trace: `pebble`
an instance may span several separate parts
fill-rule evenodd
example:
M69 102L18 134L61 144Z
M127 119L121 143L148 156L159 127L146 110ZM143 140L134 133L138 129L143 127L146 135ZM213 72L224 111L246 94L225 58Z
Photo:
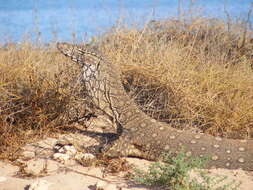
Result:
M46 164L46 160L44 159L33 159L35 160L31 160L26 163L27 165L24 169L27 174L31 174L36 176L43 172L43 171L45 168Z

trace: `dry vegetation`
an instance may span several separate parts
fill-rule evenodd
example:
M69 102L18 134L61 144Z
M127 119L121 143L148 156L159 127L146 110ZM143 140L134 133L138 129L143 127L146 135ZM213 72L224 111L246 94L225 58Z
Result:
M77 67L74 67L73 64L64 64L68 61L53 48L49 47L45 48L39 47L35 47L29 44L23 43L13 46L8 46L1 48L0 53L0 109L1 113L0 118L0 158L4 158L15 159L15 154L23 144L34 140L40 138L51 135L58 130L59 133L58 127L62 124L70 121L69 116L66 110L69 110L71 105L75 103L75 96L71 96L76 85L75 81L77 73Z
M116 27L91 44L98 47L111 61L120 66L123 72L123 82L127 90L134 94L137 102L141 105L142 109L157 118L163 120L200 127L205 132L215 135L239 138L253 137L253 51L253 44L252 31L246 31L244 25L239 23L230 25L228 30L227 24L219 20L210 20L198 18L193 20L187 24L175 20L157 21L151 22L141 30ZM79 107L84 103L82 91L76 82L78 74L78 68L63 56L56 52L54 46L40 47L24 43L18 45L2 47L0 53L0 158L15 159L15 153L22 144L60 131L61 126L66 125L75 120L78 116L70 116L72 112L78 113L81 118L86 114L85 106Z
M227 24L220 20L210 19L211 20L197 18L189 24L172 20L168 20L157 22L152 22L141 31L133 30L116 29L116 31L110 32L102 39L103 42L101 48L111 60L120 65L127 81L132 86L136 88L137 98L144 97L149 98L149 96L161 99L154 101L146 101L137 100L141 104L146 103L145 107L152 107L152 103L160 105L166 103L167 107L162 107L164 114L160 119L170 121L180 121L180 123L187 123L191 126L198 126L204 131L211 134L216 135L238 138L246 138L252 136L253 120L253 53L253 44L252 31L245 31L241 24L233 24L228 32L227 28ZM153 96L155 87L158 93ZM163 97L165 93L167 97L165 101ZM146 94L144 91L147 86ZM159 96L159 91L162 96ZM156 102L163 102L160 104Z

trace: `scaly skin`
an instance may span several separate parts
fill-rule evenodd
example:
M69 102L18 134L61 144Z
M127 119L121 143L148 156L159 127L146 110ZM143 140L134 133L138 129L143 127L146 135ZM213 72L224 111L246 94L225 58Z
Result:
M93 51L86 47L64 43L58 43L57 46L59 51L70 58L81 66L82 80L88 91L90 97L99 110L106 114L116 122L119 128L120 137L113 143L111 147L106 150L106 154L113 157L124 156L135 156L151 160L156 160L162 152L168 152L176 153L182 149L186 151L186 155L201 156L206 156L211 158L206 167L216 167L232 169L241 168L245 170L253 170L253 140L237 140L214 137L206 134L196 134L186 131L181 131L171 127L170 125L154 120L141 111L126 93L121 82L120 71L117 67L106 60L100 53Z

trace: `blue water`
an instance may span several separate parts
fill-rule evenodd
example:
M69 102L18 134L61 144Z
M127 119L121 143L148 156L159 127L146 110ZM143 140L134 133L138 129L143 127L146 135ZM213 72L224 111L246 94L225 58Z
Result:
M39 36L42 41L48 42L54 40L66 41L77 40L84 40L91 36L99 34L112 26L118 22L123 20L127 23L141 25L153 19L158 19L177 16L178 0L0 0L0 42L13 41L17 42L31 37L34 41ZM195 0L194 13L196 14L208 17L212 17L225 18L224 9L224 3L228 12L232 18L245 17L252 3L252 0ZM181 0L183 9L188 10L190 0Z

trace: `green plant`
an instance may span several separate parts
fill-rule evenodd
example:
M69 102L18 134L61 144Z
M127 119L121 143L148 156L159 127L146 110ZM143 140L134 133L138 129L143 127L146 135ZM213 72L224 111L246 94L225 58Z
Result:
M233 182L223 185L219 185L227 178L223 176L218 176L212 177L207 175L205 171L196 169L198 168L202 168L207 160L206 158L201 158L187 157L182 150L178 155L174 157L170 154L166 153L162 155L162 162L155 162L149 167L147 171L143 171L135 168L135 172L132 178L137 183L146 185L150 186L157 185L167 189L180 190L219 190L234 189L234 190L238 188L240 184ZM198 179L190 177L190 171L194 171L197 175Z

